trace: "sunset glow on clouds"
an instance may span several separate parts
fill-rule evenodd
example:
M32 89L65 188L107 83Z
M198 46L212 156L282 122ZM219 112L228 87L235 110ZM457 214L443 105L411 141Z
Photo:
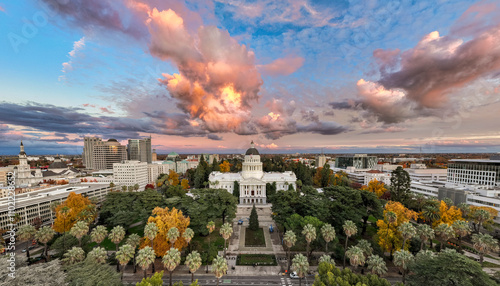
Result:
M500 5L494 1L451 1L437 4L433 1L420 1L418 5L399 1L323 1L301 0L275 1L227 1L85 0L68 1L45 0L30 2L27 8L10 2L0 5L0 23L10 33L1 41L1 72L2 96L0 102L0 145L4 154L15 153L20 139L24 138L35 153L81 153L82 136L97 136L122 140L151 135L158 151L199 152L243 152L251 140L268 152L320 151L345 152L417 152L424 146L425 151L500 151L500 131L491 122L498 118L496 111L500 106Z

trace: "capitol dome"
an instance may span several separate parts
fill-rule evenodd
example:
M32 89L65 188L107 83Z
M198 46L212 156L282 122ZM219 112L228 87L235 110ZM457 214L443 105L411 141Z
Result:
M254 146L254 142L252 141L251 143L251 147L246 151L245 155L260 155L258 151Z

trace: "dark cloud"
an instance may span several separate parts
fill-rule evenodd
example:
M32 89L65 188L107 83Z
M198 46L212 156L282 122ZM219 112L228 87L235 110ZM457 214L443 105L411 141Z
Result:
M339 110L343 110L356 109L359 104L361 103L360 101L350 100L346 100L348 101L332 102L328 103L329 106L333 109Z
M219 141L223 140L223 138L222 137L215 134L209 134L208 133L207 138L212 140Z
M120 1L104 0L73 0L69 1L51 0L42 0L44 5L67 20L74 25L82 28L85 30L90 30L94 31L98 29L105 31L121 32L137 38L144 38L147 34L147 29L139 17L131 10L126 7L124 3Z
M301 112L302 120L310 122L319 122L319 117L315 112L314 110L302 110Z
M316 122L308 125L300 125L297 127L297 131L300 132L307 132L319 134L324 135L336 135L350 130L350 129L344 126L334 122Z

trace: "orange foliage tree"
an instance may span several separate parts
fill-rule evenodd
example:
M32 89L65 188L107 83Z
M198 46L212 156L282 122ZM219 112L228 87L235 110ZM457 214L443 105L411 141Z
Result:
M186 179L182 179L181 184L182 188L185 190L189 188L189 181Z
M385 206L384 211L384 219L378 220L377 223L378 229L377 233L379 241L379 245L386 251L392 253L402 248L402 237L398 227L402 224L411 220L412 219L416 220L419 215L415 212L408 209L398 202L389 201ZM396 220L391 223L386 218L386 214L389 212L393 212L396 216ZM409 247L409 243L407 243L406 247Z
M440 218L433 223L433 228L437 226L442 223L446 223L450 225L451 225L457 220L464 220L463 216L462 218L462 213L460 209L454 206L448 207L446 203L444 201L440 201L439 214L440 212Z
M172 186L177 186L179 183L179 174L176 172L172 170L169 170L168 180Z
M222 173L229 172L230 170L230 168L231 164L227 161L224 160L220 165L219 163L220 170Z
M376 194L379 199L387 190L384 183L376 179L372 179L368 184L368 186L363 186L362 189L367 191L372 192Z
M79 220L90 221L94 220L97 214L94 212L85 212L90 208L94 208L95 204L92 203L90 199L84 197L80 194L78 194L71 192L68 196L66 200L55 209L56 214L56 218L54 222L53 229L58 232L62 233L70 230L73 225Z
M153 246L156 256L163 256L170 248L170 243L167 238L167 234L170 228L175 227L179 230L180 235L174 244L174 248L181 250L188 245L183 236L184 232L190 223L190 218L183 216L183 212L175 208L169 209L168 207L164 208L157 207L152 211L152 215L148 219L148 223L155 222L158 228L158 233L153 242ZM152 245L151 244L150 240L145 236L141 244L141 248Z

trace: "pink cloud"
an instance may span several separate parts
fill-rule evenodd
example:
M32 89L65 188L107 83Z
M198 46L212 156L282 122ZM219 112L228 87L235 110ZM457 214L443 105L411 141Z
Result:
M103 112L111 114L114 114L114 112L105 107L100 107L99 109Z
M4 12L5 13L6 12L4 8L1 6L0 7L0 11Z
M299 69L304 63L305 59L301 57L288 56L288 57L277 59L270 63L266 65L262 65L258 66L259 70L264 74L273 76L282 75L289 75L293 73Z

